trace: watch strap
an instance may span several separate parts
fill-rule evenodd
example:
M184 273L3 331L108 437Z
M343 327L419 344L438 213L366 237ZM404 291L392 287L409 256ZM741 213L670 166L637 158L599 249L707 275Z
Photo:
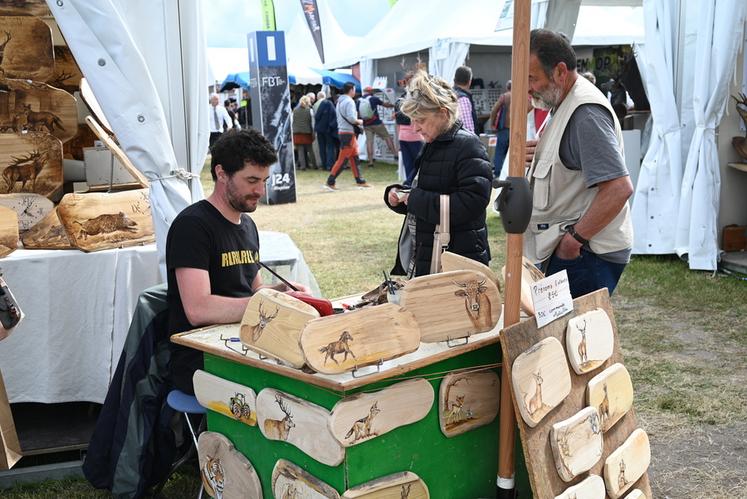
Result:
M588 246L589 242L589 240L583 237L579 234L576 232L575 227L574 225L569 225L566 230L573 238L581 244L585 246Z

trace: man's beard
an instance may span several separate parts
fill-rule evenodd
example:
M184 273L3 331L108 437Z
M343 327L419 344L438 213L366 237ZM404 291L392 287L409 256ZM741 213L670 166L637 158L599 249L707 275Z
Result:
M257 206L248 204L249 201L256 200L258 201L259 197L245 196L244 197L237 195L233 187L232 181L230 181L227 186L227 200L229 204L234 210L245 213L250 213L256 210Z
M535 108L550 110L558 106L561 101L561 90L560 86L555 84L555 82L551 79L547 88L541 92L535 92L531 94L532 104Z

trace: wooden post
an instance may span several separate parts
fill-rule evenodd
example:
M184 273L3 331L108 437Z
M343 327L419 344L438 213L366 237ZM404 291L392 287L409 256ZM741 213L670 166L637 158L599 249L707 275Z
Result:
M529 47L529 33L531 0L514 0L512 64L512 90L509 162L509 177L523 177L525 170L525 146L526 142ZM504 362L501 371L499 458L497 486L497 494L499 498L514 497L514 452L516 423L511 393L510 366ZM520 322L520 291L522 270L523 238L522 234L507 234L507 251L505 304L504 309L504 328Z

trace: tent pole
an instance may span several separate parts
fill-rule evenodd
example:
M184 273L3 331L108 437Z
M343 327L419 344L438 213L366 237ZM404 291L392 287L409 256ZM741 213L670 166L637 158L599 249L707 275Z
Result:
M512 64L512 100L510 110L511 122L509 144L509 177L523 177L525 172L525 153L528 98L529 33L531 0L514 0ZM511 391L510 366L504 362L501 371L500 423L497 489L497 498L515 497L514 478L515 465L514 461L515 431L516 423ZM523 234L507 234L507 253L504 314L504 328L520 322L520 294L523 248Z

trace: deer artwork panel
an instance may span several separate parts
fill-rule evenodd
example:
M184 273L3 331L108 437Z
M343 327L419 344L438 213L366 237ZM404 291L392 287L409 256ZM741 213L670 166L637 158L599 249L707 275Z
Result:
M638 427L618 448L609 455L605 461L603 474L608 495L613 499L616 499L623 496L627 490L631 489L647 470L651 459L651 454L649 441L647 433Z
M605 485L603 478L598 475L590 475L579 483L568 488L559 495L554 498L556 499L605 499L606 495Z
M598 408L600 415L602 431L606 432L611 428L632 408L634 397L634 392L631 378L629 373L622 363L616 363L606 369L589 380L586 393L586 401L589 406Z
M340 495L335 489L312 475L302 468L291 462L284 459L279 459L276 463L273 469L271 483L274 497L285 499L339 499Z
M0 16L0 72L7 78L34 80L44 82L51 78L54 70L54 58L52 34L49 26L40 19L28 16Z
M381 477L351 488L345 491L341 498L348 499L429 499L430 497L428 488L424 481L417 475L412 472L407 471Z
M586 407L567 419L553 424L549 436L556 467L559 475L564 481L569 482L580 474L589 470L601 459L603 451L603 440L599 413L596 407Z
M279 440L292 444L319 462L332 466L337 466L343 461L345 453L344 449L330 431L329 424L330 413L322 407L281 391L270 388L265 388L257 395L257 411L258 425L263 435L270 440Z
M462 373L451 373L445 376L441 382L439 392L439 421L442 433L449 438L491 423L498 414L500 402L500 379L492 369L474 372Z
M198 369L193 376L194 393L201 406L250 426L256 426L257 422L256 407L256 395L253 389L206 372Z
M35 132L22 135L0 134L0 193L35 193L52 199L60 195L62 191L63 174L62 169L62 146L59 140L48 134Z
M209 431L205 431L198 437L198 454L200 474L205 491L212 497L225 499L251 497L262 498L262 487L257 473L250 461L234 447L233 443L225 436L219 433Z
M611 321L603 309L599 308L592 311L581 314L569 320L566 329L566 347L570 363L577 375L584 374L596 369L609 359L613 352L614 344L614 335Z

